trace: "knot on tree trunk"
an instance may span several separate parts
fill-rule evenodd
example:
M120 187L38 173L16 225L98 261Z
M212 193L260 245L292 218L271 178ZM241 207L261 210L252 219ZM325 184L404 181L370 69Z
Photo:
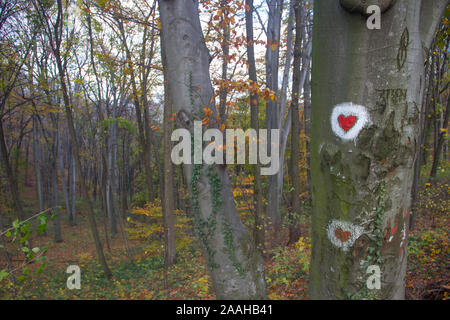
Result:
M395 0L340 0L340 3L343 8L347 11L351 13L357 12L364 15L369 15L367 12L367 8L372 5L376 5L380 7L381 13L382 13L388 10L395 2Z

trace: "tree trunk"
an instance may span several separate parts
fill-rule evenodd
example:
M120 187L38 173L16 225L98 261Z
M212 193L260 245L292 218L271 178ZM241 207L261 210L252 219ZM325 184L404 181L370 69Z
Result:
M262 191L262 178L260 172L260 164L253 165L253 173L255 181L254 186L254 205L255 217L253 235L255 244L261 251L265 247L264 240L263 208ZM253 21L253 12L254 8L253 4L253 0L246 0L246 6L248 6L245 14L247 42L247 51L249 70L249 79L253 84L257 83L256 65L254 48ZM256 90L250 90L250 97L251 119L251 127L255 130L258 136L259 130L259 102L258 95Z
M65 201L67 217L70 224L72 226L74 225L73 216L71 212L71 209L69 197L68 188L65 171L64 158L64 152L63 143L61 143L60 136L60 132L58 129L58 138L60 142L59 145L60 146L58 158L59 158L59 166L61 177L61 183Z
M278 79L279 59L280 37L281 21L283 4L284 0L268 0L269 12L267 30L266 68L266 86L278 94ZM281 214L280 209L282 189L281 185L283 178L284 159L283 149L281 146L280 159L280 168L277 174L268 177L267 217L270 218L272 226L276 233L281 224ZM266 105L266 125L268 130L275 129L281 129L280 124L284 119L281 118L281 112L280 108L285 108L281 104L268 98ZM268 136L268 152L270 152L270 147L272 143ZM281 135L280 139L284 139Z
M54 122L54 136L52 150L52 180L53 202L53 211L56 216L54 220L54 226L55 236L54 240L58 243L63 241L61 233L61 220L59 208L59 203L58 172L58 161L59 137L59 131L58 120L56 116L52 115L52 122Z
M416 155L418 136L419 107L422 101L424 77L424 48L429 47L433 33L446 5L445 1L416 1L398 0L381 15L382 30L369 30L366 26L366 20L359 12L349 13L339 3L355 3L351 0L336 1L316 1L314 10L311 166L313 205L312 242L312 255L310 281L310 296L315 299L364 298L403 299L407 256L408 214L410 210L414 160ZM381 289L369 289L368 266L379 266L381 273Z
M7 178L10 190L17 213L19 220L23 220L25 217L21 201L18 190L17 181L16 177L15 177L9 161L7 148L4 133L3 125L3 121L0 117L0 155L4 169L6 173Z
M42 212L44 209L44 204L42 188L41 167L41 152L39 139L38 132L38 126L37 115L33 115L33 153L34 163L36 178L36 185L39 204L39 210Z
M76 163L74 155L73 146L73 141L71 144L71 160L72 164L70 168L70 173L69 175L71 179L70 180L69 193L69 197L71 197L71 209L70 211L72 215L72 220L74 225L76 225L76 178L77 176Z
M163 192L164 200L164 232L165 254L165 263L166 267L170 266L176 263L176 253L175 230L174 201L173 176L173 170L171 156L172 145L171 140L172 127L170 119L172 115L172 105L169 85L167 77L167 71L166 58L164 54L164 50L162 48L161 55L162 55L164 78L164 113L163 124L164 146L164 194Z
M241 221L235 206L230 182L224 166L208 166L199 164L193 165L184 164L184 173L191 193L195 229L201 241L216 294L218 299L262 299L266 297L263 260L245 229ZM174 111L178 114L179 124L191 129L195 115L203 111L203 107L208 107L215 113L213 93L209 72L210 56L203 37L198 11L198 1L172 0L160 0L159 4L162 30L162 43L167 60L167 74Z
M439 164L439 161L445 137L447 130L446 131L448 124L449 117L450 97L447 97L447 104L444 118L442 122L442 127L439 129L446 129L441 131L440 132L438 138L436 150L435 149L432 166L430 173L430 177L434 177L436 176L437 168Z
M299 146L300 140L299 97L302 55L302 31L303 9L299 0L294 1L294 7L296 22L296 28L294 52L293 71L292 94L291 107L292 113L291 152L291 170L290 174L292 181L293 188L292 195L292 210L289 228L289 244L297 242L300 235L300 231L296 221L296 217L300 212L300 187L299 164L300 158L299 156L300 150Z

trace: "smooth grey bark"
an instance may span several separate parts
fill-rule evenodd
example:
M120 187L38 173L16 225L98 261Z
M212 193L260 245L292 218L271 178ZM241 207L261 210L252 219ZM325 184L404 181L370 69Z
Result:
M163 197L164 227L164 236L165 268L176 263L175 223L174 206L175 204L174 199L173 176L174 171L172 162L171 161L171 154L172 144L171 140L172 126L170 119L172 115L172 104L169 83L167 77L167 64L162 45L161 56L163 62L164 84L164 100L163 139L164 147L163 145L164 173L164 188L161 197ZM158 164L160 162L156 159ZM156 147L155 150L159 150Z
M71 144L71 154L70 152L71 157L70 158L72 163L69 170L69 178L70 182L69 189L69 198L71 198L71 210L73 224L76 225L76 180L77 176L76 161L74 155L73 147Z
M254 218L253 237L256 245L261 251L265 246L264 239L265 227L263 223L262 178L260 171L260 165L256 164L254 167L253 173L255 181L254 186ZM245 13L247 45L247 54L248 66L249 80L257 84L257 77L254 45L253 24L253 10L254 12L253 0L246 0L246 5L248 8ZM253 128L258 136L259 130L259 98L256 90L251 90L249 100L250 98L251 118L251 128Z
M112 145L114 137L113 136L113 130L112 123L109 127L109 134L107 139L108 143L107 150L107 162L104 167L105 171L105 175L106 183L105 187L106 197L106 206L111 235L113 237L115 237L117 233L117 229L116 216L114 205L114 199L115 195L112 189L113 189L112 173L113 155Z
M17 178L15 176L10 164L10 160L8 156L8 152L5 140L4 133L3 125L3 121L0 117L0 156L2 161L2 165L6 173L7 178L10 190L17 212L19 220L23 220L25 217L22 204L18 190L17 182Z
M394 5L381 16L382 30L368 30L365 19L358 13L350 13L341 7L338 1L316 1L314 15L313 56L311 170L313 205L312 236L312 254L310 280L310 297L316 299L369 298L394 299L403 299L407 256L408 215L410 211L413 168L417 148L419 116L424 87L424 49L430 46L428 33L435 28L448 1L432 1L442 9L440 14L427 14L422 8L428 2L397 0ZM370 120L354 140L344 140L334 134L329 121L334 105L349 102L365 106ZM381 272L381 290L371 290L366 287L367 265L379 265ZM332 220L338 220L352 225L333 228ZM428 28L423 29L423 23L428 24Z
M58 120L56 116L52 115L52 121L54 124L54 136L52 148L52 182L53 204L53 211L56 216L53 223L54 225L54 229L55 233L54 238L55 242L61 242L63 241L61 233L61 218L59 208L59 200L58 177L58 153L60 141L59 140L59 129Z
M310 173L310 169L311 165L310 160L310 142L311 120L310 122L311 116L311 79L310 81L311 75L311 60L309 60L307 66L307 71L305 79L304 94L304 107L303 120L305 129L306 143L306 148L307 170L307 184L310 195L311 193L310 188L311 184Z
M39 210L42 212L44 209L44 203L42 189L41 166L41 151L38 132L38 126L37 115L35 114L31 117L33 117L33 154L35 171L36 179L36 186L39 204Z
M184 174L189 187L194 209L193 208L194 223L202 244L204 254L206 258L217 299L262 299L266 297L263 260L244 227L235 206L230 182L224 166L188 165L184 163ZM198 9L198 1L170 0L160 0L159 5L162 30L162 43L167 61L167 74L174 111L178 116L178 125L191 129L197 114L203 111L203 107L208 107L215 113L213 93L209 71L210 55L205 43L200 23ZM208 231L201 227L203 223L215 220L214 226ZM206 239L201 233L205 232ZM214 114L213 120L218 117Z
M64 153L64 149L63 144L61 140L60 131L58 127L58 138L60 142L59 145L58 155L59 161L59 166L61 178L61 185L63 192L65 203L67 216L69 221L70 225L74 226L73 216L71 210L68 188L65 170Z
M295 27L296 31L295 36L293 70L292 85L291 115L292 124L291 143L291 167L290 174L293 188L292 192L292 212L295 214L290 214L292 218L289 228L289 244L297 242L300 235L300 231L296 221L295 215L300 213L300 179L299 172L300 150L300 123L299 112L300 78L302 59L302 50L303 36L302 32L303 14L303 7L300 1L296 0L293 4L295 15Z
M280 37L282 12L284 0L270 0L266 2L269 7L267 30L266 68L266 86L277 94L278 92L278 79L279 59ZM280 208L284 163L280 161L280 168L277 174L268 177L267 213L267 217L271 219L272 225L276 231L281 224L281 215ZM281 116L281 112L280 108L284 108L279 102L268 99L266 103L266 125L268 130L275 129L281 129L279 124L284 120ZM283 147L281 147L280 159L284 159ZM282 144L285 135L282 133L280 137L280 143ZM269 153L271 142L269 137L268 142ZM287 78L289 73L289 68L285 69L288 75L283 78ZM286 122L290 127L290 120ZM290 59L286 61L290 64ZM287 54L290 55L290 49Z

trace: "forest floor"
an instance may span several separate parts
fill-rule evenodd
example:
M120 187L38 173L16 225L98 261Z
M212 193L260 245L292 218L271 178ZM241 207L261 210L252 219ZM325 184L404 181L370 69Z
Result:
M41 275L31 275L15 283L16 299L211 299L215 298L198 244L186 220L179 227L181 231L177 240L177 263L166 271L163 262L161 235L152 240L151 244L134 233L130 233L130 243L134 253L133 263L128 259L125 253L124 243L119 234L110 240L109 250L105 243L104 222L102 216L97 216L97 223L103 242L105 254L114 278L110 280L106 279L98 262L86 214L81 204L77 213L78 222L77 226L70 226L64 215L62 219L62 228L63 242L57 244L53 240L53 232L51 222L48 228L47 235L36 237L32 245L47 246L47 265ZM449 227L450 189L448 175L443 177L433 181L423 182L415 210L417 214L414 227L409 236L409 255L406 279L406 299L450 299L450 264ZM309 218L304 218L302 227L302 236L298 242L289 246L282 245L271 249L267 249L265 261L268 294L270 299L307 299L307 288L310 253ZM67 275L66 270L69 265L78 265L81 270L81 290L69 290L66 286ZM0 282L0 299L14 299L12 287L12 283L9 278ZM14 257L14 265L19 267L22 261L19 254ZM0 270L6 267L6 262L2 254L0 260ZM33 192L29 191L30 204L33 204ZM150 231L141 228L142 232L148 235ZM127 218L127 226L134 226ZM139 229L144 223L136 222ZM283 228L283 233L287 234L288 230Z

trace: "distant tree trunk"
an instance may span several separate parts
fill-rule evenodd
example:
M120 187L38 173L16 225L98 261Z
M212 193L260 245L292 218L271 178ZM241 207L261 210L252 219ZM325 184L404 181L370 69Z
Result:
M431 100L432 93L433 73L432 71L434 63L432 54L431 57L427 59L427 62L425 70L424 84L426 92L422 101L421 107L421 111L419 117L419 132L417 146L417 154L414 165L414 171L411 202L412 206L412 210L411 215L409 220L410 226L410 230L413 230L414 226L415 217L417 212L414 205L418 198L421 168L423 163L425 153L425 149L424 147L427 129L427 125Z
M60 141L59 146L58 154L59 162L59 166L61 177L61 186L62 188L65 201L66 211L68 220L71 226L75 225L74 224L72 217L70 202L69 198L68 187L67 183L65 170L64 153L64 149L63 144L61 140L61 137L59 127L58 129L58 140Z
M113 161L113 148L112 146L114 137L112 131L113 131L112 124L110 124L109 129L109 135L107 141L108 141L107 152L107 163L105 164L106 194L106 201L108 217L109 225L110 227L111 237L115 237L117 234L117 230L116 215L114 203L116 195L114 194L113 189L112 169Z
M71 210L73 224L76 225L76 179L77 177L76 162L75 158L73 154L74 153L73 148L73 141L71 144L71 160L72 164L70 167L71 171L70 169L69 178L70 176L69 196L71 199Z
M29 173L28 175L29 169L29 153L30 141L27 137L25 147L25 166L24 171L25 169L24 178L24 185L28 187L31 186L29 180Z
M184 173L190 190L195 229L200 239L215 291L218 299L262 299L266 297L263 260L244 227L235 206L230 182L224 166L190 165L184 164ZM174 111L178 116L179 124L191 129L196 114L203 111L203 107L209 107L211 111L215 112L213 93L209 72L210 56L203 36L198 13L198 1L172 0L160 0L159 4L162 29L162 43L167 61L167 74ZM214 114L212 123L218 117Z
M44 204L42 188L41 167L41 151L38 132L38 125L37 116L35 113L33 116L33 153L34 163L36 178L36 186L39 204L39 210L42 212L44 209Z
M292 210L289 229L289 244L297 242L300 236L300 231L296 221L296 215L300 214L301 207L300 198L300 187L299 164L300 159L299 155L300 151L300 128L299 107L300 81L301 73L302 51L302 38L303 9L300 0L296 0L293 5L294 7L296 22L296 29L294 51L293 71L292 94L291 107L292 113L291 152L291 170L290 174L292 181L293 188L292 195Z
M21 200L19 195L16 177L15 177L9 161L7 148L4 135L3 123L3 119L0 118L0 155L5 172L7 177L8 183L13 201L17 211L17 215L19 220L23 220L25 217L23 209Z
M450 101L450 97L448 95L447 100L447 104L446 108L445 115L442 122L442 127L439 129L443 129L439 134L436 149L434 153L433 161L432 166L430 173L430 177L435 177L439 163L440 156L442 152L442 148L444 143L445 135L447 133L447 129L449 118Z
M278 81L279 59L281 21L283 8L283 0L272 0L267 1L269 8L267 32L266 67L266 86L278 94ZM281 225L281 214L280 207L281 203L284 157L283 146L280 149L280 167L278 173L268 177L267 206L267 217L270 218L272 226L276 233ZM266 103L266 125L268 130L277 129L281 129L280 124L283 120L279 108L283 108L283 115L285 106L275 101L268 99ZM268 137L268 152L272 143ZM283 135L280 135L281 143L283 142ZM290 59L285 60L290 63ZM290 54L288 49L287 55ZM290 121L288 123L290 127Z
M175 225L173 183L173 172L171 156L172 145L171 140L172 127L171 123L172 111L172 105L169 85L167 77L167 73L166 58L164 54L163 45L162 47L161 55L162 55L164 78L164 113L163 124L164 146L164 224L165 262L166 266L170 266L176 263Z
M305 130L306 148L307 170L307 182L309 194L311 194L310 185L311 187L311 180L310 169L311 165L310 160L310 136L311 120L310 122L311 116L311 83L310 79L311 75L310 65L312 60L308 60L308 68L305 81L304 94L304 109L303 118Z
M407 242L413 169L417 149L419 112L424 90L424 48L429 48L434 32L448 1L419 1L397 0L381 15L381 30L371 30L367 28L365 14L368 2L356 0L316 1L314 9L311 164L313 205L312 226L312 246L310 274L310 296L314 299L340 299L344 298L373 299L403 299L405 292L404 280L407 260ZM368 282L373 285L377 267L380 271L380 289L369 286ZM341 4L354 8L356 3L361 5L363 11L350 13Z
M222 71L221 78L222 84L219 93L219 123L225 125L226 125L226 107L228 90L227 83L228 78L227 74L228 68L228 60L230 48L229 49L230 33L230 22L224 19L228 19L227 0L221 0L221 7L223 12L222 16L222 20L220 23L221 34L220 35L220 39L222 51Z
M255 217L253 233L255 244L261 250L265 247L264 240L263 207L262 194L262 178L260 172L260 164L253 165L253 173L255 181L254 186L254 205ZM249 68L249 79L253 84L257 83L256 65L254 48L253 21L253 12L254 8L253 4L253 0L246 0L246 4L247 8L245 13L247 44L247 57ZM259 98L256 90L250 90L251 128L255 129L256 132L259 133Z
M53 204L53 211L56 216L53 223L54 223L55 236L54 240L58 243L63 241L61 233L61 219L59 207L59 197L58 192L59 194L58 181L58 161L59 137L59 132L58 119L54 116L51 117L57 119L51 119L55 126L54 139L52 149L52 182Z

